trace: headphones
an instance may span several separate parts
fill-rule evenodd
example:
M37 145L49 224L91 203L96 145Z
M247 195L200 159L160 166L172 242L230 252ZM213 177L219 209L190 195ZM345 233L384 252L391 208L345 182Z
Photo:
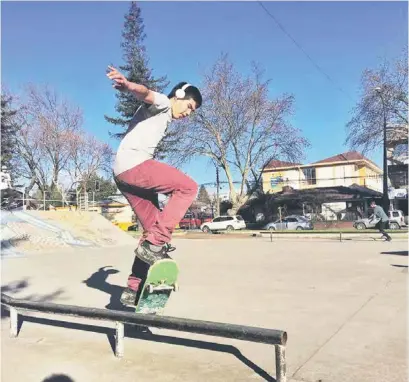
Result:
M181 99L185 98L186 94L185 91L189 86L193 86L191 84L187 83L186 84L182 86L182 88L176 90L175 94L176 98Z

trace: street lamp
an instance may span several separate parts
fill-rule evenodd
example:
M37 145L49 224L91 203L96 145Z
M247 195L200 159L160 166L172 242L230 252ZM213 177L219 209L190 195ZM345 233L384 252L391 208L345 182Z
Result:
M387 116L384 98L383 97L382 90L380 87L376 87L375 90L378 94L381 100L383 111L383 206L386 212L389 211L390 203L388 193L388 173L387 152L387 136L386 132L387 128Z

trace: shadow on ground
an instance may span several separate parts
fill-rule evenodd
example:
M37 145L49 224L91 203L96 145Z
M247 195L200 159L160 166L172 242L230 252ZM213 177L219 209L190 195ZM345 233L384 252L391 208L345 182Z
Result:
M125 325L125 336L129 338L168 344L213 351L231 354L251 369L266 381L272 382L276 382L276 379L241 353L237 348L231 345L221 344L208 341L197 340L175 337L166 335L154 334L146 327L129 325ZM21 320L19 327L19 332L24 322L28 322L75 330L80 330L103 334L107 336L112 352L115 353L115 331L113 328L70 322L59 321L51 319L29 316L20 316ZM69 382L69 380L61 380L61 382ZM55 379L55 382L60 381Z
M391 255L402 256L408 256L408 251L402 250L404 251L389 251L381 252L381 254Z
M15 295L21 292L24 292L29 285L28 279L24 279L22 280L14 281L7 284L1 286L1 293L6 294L12 298L16 298ZM43 302L51 302L57 298L61 298L65 290L60 288L54 292L47 294L43 295L37 294L31 294L20 298L28 301ZM9 317L9 312L7 308L3 305L1 305L1 318Z
M68 376L64 374L54 374L41 381L44 382L74 382L74 380Z
M107 294L110 296L110 301L105 307L106 309L113 310L118 310L125 311L134 312L133 308L125 306L120 302L120 298L124 287L112 284L107 282L107 278L111 275L119 273L119 270L114 269L110 266L105 266L98 269L98 271L93 273L89 278L82 282L89 287L98 290Z
M397 268L401 268L401 272L406 273L408 272L408 265L395 264L391 264L391 266Z
M234 356L266 381L273 382L277 381L263 369L246 357L234 346L207 341L189 339L157 334L153 334L147 327L130 325L125 325L125 336L134 339L164 343L219 352L228 353ZM87 279L83 281L88 287L96 289L108 294L110 299L105 308L112 310L125 310L133 312L135 310L120 303L120 297L124 287L108 283L107 278L111 275L120 272L107 266L100 268ZM21 330L24 322L40 324L69 329L88 331L104 334L107 336L112 352L115 353L115 331L113 328L55 320L41 317L27 316L19 314L18 334ZM23 291L30 285L27 279L26 279L10 283L2 287L2 292L12 296ZM60 296L64 290L56 290L58 291L45 295L39 295L33 294L23 298L26 300L44 302L51 301ZM54 374L41 382L74 382L70 377L60 374ZM2 306L2 318L9 316L8 310Z
M18 245L19 242L28 241L30 237L28 237L30 236L26 234L24 235L0 241L0 248L3 249L7 249L16 245Z
M125 337L141 340L182 346L231 354L265 380L271 382L276 382L276 379L241 353L235 346L206 341L175 337L167 335L153 334L149 328L143 326L125 325ZM115 352L115 330L108 327L62 321L41 317L27 316L20 314L18 332L20 332L24 323L34 323L75 330L80 330L103 334L107 336L108 342L113 353ZM92 274L88 279L83 281L87 286L101 291L110 295L110 301L106 308L112 310L117 309L134 311L133 309L123 306L119 300L123 287L108 283L107 278L112 274L118 273L118 271L109 267L101 267L98 271ZM23 290L29 285L28 280L23 280L3 286L3 292L14 294ZM63 375L52 375L41 382L74 382L70 377ZM63 291L58 291L51 294L44 296L33 295L29 297L36 301L48 301L60 295Z

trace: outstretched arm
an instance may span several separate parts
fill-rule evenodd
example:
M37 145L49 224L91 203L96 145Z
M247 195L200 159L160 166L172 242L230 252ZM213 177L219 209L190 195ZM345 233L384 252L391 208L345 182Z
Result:
M121 73L113 66L108 66L107 77L113 81L113 87L120 91L126 91L130 92L140 101L150 104L154 104L154 93L145 86L128 81L125 76Z

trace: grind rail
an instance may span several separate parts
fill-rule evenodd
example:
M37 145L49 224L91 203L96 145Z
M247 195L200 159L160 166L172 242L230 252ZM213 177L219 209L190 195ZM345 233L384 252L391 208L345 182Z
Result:
M246 341L275 345L276 382L286 382L286 370L285 347L287 340L287 332L279 330L246 326L166 316L149 315L137 313L119 311L43 302L37 302L13 298L5 294L1 293L1 304L7 306L10 312L10 337L18 337L19 312L24 311L32 311L51 314L65 315L99 320L112 321L116 323L115 347L115 356L121 358L124 353L124 324L152 327L213 336L236 339Z

